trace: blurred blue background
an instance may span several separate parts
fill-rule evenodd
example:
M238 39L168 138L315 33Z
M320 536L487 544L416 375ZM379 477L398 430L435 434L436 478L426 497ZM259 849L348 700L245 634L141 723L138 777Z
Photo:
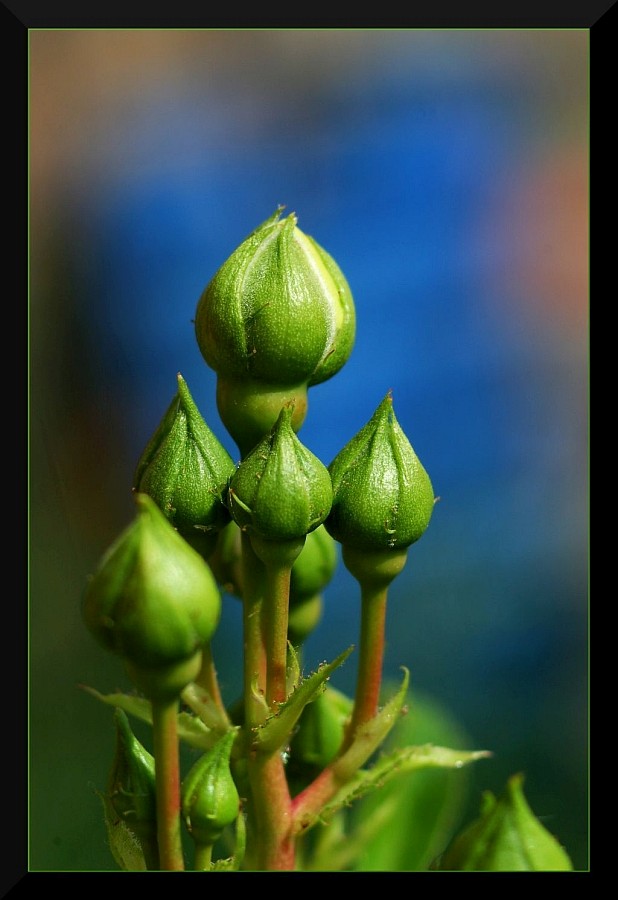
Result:
M80 621L80 592L105 549L134 514L130 488L136 460L175 392L180 370L207 422L234 457L238 456L215 411L215 379L195 344L192 320L200 293L221 263L280 203L336 259L351 285L358 316L357 344L347 365L330 381L313 389L301 440L328 465L392 389L395 413L441 497L426 535L410 551L406 569L390 590L385 670L393 678L405 664L415 688L434 697L458 718L474 746L495 753L471 772L470 815L476 815L482 790L500 791L510 773L524 771L526 795L534 811L567 848L577 869L588 868L587 400L588 396L588 32L584 30L30 30L30 371L31 375L30 868L36 871L113 869L96 791L104 788L115 742L110 712L78 688L84 682L104 692L129 688L120 663L97 646ZM305 647L309 669L358 640L356 585L342 568L326 592L324 619ZM224 694L231 702L240 688L240 604L227 596L214 650ZM355 677L353 657L332 680L336 687L352 693Z

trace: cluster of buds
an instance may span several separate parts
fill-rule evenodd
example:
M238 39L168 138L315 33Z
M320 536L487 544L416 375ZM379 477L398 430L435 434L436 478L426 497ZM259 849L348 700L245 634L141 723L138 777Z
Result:
M142 843L147 868L184 869L179 829L182 821L195 843L195 868L237 867L243 859L246 816L247 868L293 869L294 841L343 784L349 783L379 745L401 710L408 680L396 698L379 711L387 588L403 569L409 549L428 529L436 500L431 480L396 418L390 392L328 466L302 443L298 434L306 417L308 389L334 376L350 357L355 341L355 308L349 285L334 259L279 209L240 244L206 286L196 306L195 333L202 356L217 375L217 406L222 422L238 447L241 461L235 463L205 421L180 373L176 393L139 459L132 483L137 515L102 558L84 593L83 619L96 638L124 661L129 679L152 705L155 753L152 757L133 736L123 713L117 715L118 745L107 800L116 815ZM298 662L301 645L320 621L324 590L336 570L339 544L344 564L361 586L361 611L358 680L353 700L326 683L330 673L348 654L303 680ZM220 620L222 590L243 601L244 691L239 716L223 705L209 645ZM182 700L200 716L210 743L181 783L175 754L177 704ZM472 858L467 853L470 836L451 850L443 866L494 864L496 840L505 819L500 804L482 815ZM237 845L233 859L212 862L213 847L236 821ZM526 811L512 783L508 810L522 821Z

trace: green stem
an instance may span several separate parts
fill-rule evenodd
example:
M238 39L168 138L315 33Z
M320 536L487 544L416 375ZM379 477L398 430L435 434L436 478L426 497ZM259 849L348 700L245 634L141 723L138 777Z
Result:
M359 727L373 718L377 712L382 679L387 595L390 584L403 571L407 558L407 548L371 551L343 545L342 556L345 566L358 581L361 592L361 615L358 671L354 707L352 715L340 753L344 752L353 742L355 733Z
M288 627L290 583L292 567L304 546L306 537L285 541L269 541L253 535L251 541L254 552L264 565L266 577L265 585L262 628L267 661L266 692L267 705L272 708L273 704L284 702L287 696L286 679L288 648Z
M184 865L181 840L179 749L177 729L177 714L178 702L176 698L172 700L164 699L153 700L152 704L157 818L157 828L160 869L166 871L184 871Z
M288 642L287 634L288 628L288 609L291 566L266 565L267 589L264 623L264 636L267 658L266 700L270 708L276 703L283 703L286 698L286 681Z
M241 537L242 543L242 564L244 589L243 593L244 683L245 722L248 730L262 723L266 713L265 703L267 662L262 630L262 609L264 589L264 567L253 551L249 537L243 532Z
M366 586L361 585L361 615L358 668L354 706L351 720L348 728L346 745L350 743L358 727L373 718L377 712L382 680L386 613L388 589L384 587Z
M292 805L284 766L280 753L266 754L256 752L248 759L248 766L255 817L256 845L254 850L255 864L259 871L293 871L295 866L295 852L294 839L291 833L291 817Z
M212 858L213 844L202 844L196 843L195 847L194 868L195 871L210 871Z
M221 714L224 721L229 723L229 719L225 705L221 694L213 658L210 643L207 643L202 649L202 663L200 671L195 681L198 686L207 692Z
M243 535L244 626L245 630L245 709L248 732L263 722L273 705L286 699L287 636L290 573L292 565L304 544L304 538L283 545ZM262 871L289 871L294 869L295 859L294 840L291 836L291 799L283 760L279 749L267 752L250 748L247 764L251 795L250 831L253 845L248 848L247 862ZM260 696L265 697L265 702L260 702ZM257 684L259 695L255 695Z

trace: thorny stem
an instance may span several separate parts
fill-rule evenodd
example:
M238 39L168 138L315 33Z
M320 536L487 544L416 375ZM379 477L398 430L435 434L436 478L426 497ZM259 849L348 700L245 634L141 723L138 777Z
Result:
M178 700L153 700L152 704L157 820L157 830L159 850L159 863L162 871L184 871L184 863L181 840L179 749L177 729L177 714Z

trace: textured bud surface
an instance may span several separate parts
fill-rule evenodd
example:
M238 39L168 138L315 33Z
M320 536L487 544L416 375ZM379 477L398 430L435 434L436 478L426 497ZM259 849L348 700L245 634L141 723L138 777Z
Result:
M331 377L341 368L351 353L355 336L355 312L351 292L343 274L331 256L297 227L294 213L282 219L281 208L254 230L221 266L202 294L198 303L195 322L197 343L208 365L220 375L233 378L246 377L284 385L321 382Z
M239 527L268 541L289 541L304 536L322 524L330 509L332 500L332 487L328 469L300 442L291 425L292 407L283 408L270 432L239 465L230 482L229 504L232 515Z
M223 499L228 480L236 468L233 460L204 421L182 376L178 374L178 389L175 397L139 460L134 477L134 487L137 491L149 494L172 524L189 540L195 535L204 534L212 535L229 521L230 515Z
M82 610L86 625L101 643L133 665L150 670L184 662L195 655L212 636L218 624L221 606L220 594L211 570L200 555L178 534L150 496L136 492L137 515L107 551L85 589Z
M213 844L220 836L224 828L234 822L239 814L240 804L239 795L230 770L230 755L236 732L229 731L193 765L182 784L182 812L187 828L196 842L202 844Z
M361 550L404 549L420 538L428 526L434 508L434 494L430 479L395 417L391 395L387 394L370 420L342 450L329 466L333 488L333 505L325 524L326 529L338 542Z

